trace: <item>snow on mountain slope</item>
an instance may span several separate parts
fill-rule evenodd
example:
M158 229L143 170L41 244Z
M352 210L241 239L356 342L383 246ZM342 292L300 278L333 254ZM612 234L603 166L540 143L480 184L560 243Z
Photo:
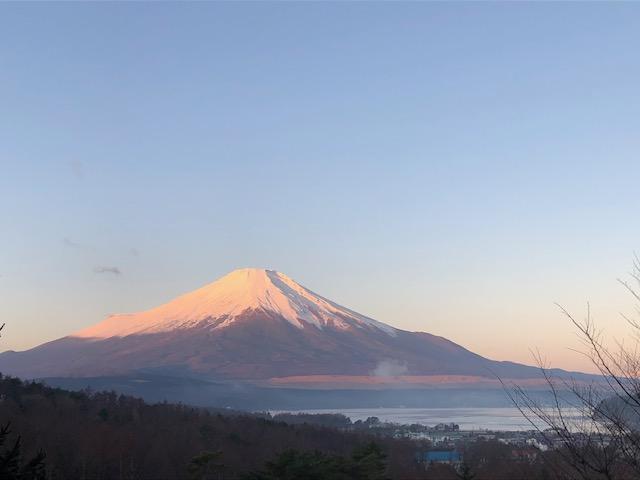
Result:
M480 356L444 338L421 332L410 332L395 328L354 312L318 295L278 272L259 269L243 269L234 271L212 283L151 310L127 315L115 315L92 327L23 352L7 352L0 354L0 372L27 378L78 377L98 377L126 375L136 372L152 372L169 375L188 376L218 380L265 381L289 377L296 378L396 376L463 376L495 378L532 378L540 375L537 369L508 362L497 362Z
M279 316L298 328L303 328L308 324L320 329L329 327L344 330L352 328L374 327L390 335L396 335L396 329L340 306L310 291L282 273L271 270L248 268L234 271L214 282L156 308L141 313L113 315L101 323L76 333L72 337L99 339L132 335L160 333L208 325L213 329L225 328L234 323L243 313L253 310L265 311Z

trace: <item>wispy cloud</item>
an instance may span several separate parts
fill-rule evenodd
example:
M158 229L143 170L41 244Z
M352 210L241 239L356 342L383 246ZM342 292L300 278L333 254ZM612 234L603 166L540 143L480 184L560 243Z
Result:
M76 250L77 252L96 253L97 249L95 246L88 244L79 242L70 237L64 237L62 241L64 247L72 250Z
M97 274L112 274L117 276L122 275L121 271L118 267L114 266L97 266L92 270Z
M63 239L63 243L66 247L71 248L82 248L82 245L74 241L67 237L66 237Z

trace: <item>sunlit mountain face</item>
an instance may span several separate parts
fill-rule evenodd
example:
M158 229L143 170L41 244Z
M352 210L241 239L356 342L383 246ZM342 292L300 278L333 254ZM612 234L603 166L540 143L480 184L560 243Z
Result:
M421 332L410 332L398 329L345 308L309 290L282 273L261 269L241 269L232 272L212 283L151 310L138 313L113 315L102 322L68 336L24 352L6 352L0 356L0 371L28 378L113 376L150 372L216 380L245 380L277 385L375 385L389 383L424 384L495 382L497 375L504 378L533 379L538 377L538 369L513 363L493 361L475 354L444 338Z

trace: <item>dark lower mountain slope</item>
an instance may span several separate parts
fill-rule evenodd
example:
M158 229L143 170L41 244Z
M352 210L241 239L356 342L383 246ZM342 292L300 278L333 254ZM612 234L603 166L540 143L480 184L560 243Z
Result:
M250 382L263 386L312 386L337 383L343 388L382 384L437 385L447 384L472 385L501 378L522 381L539 378L538 369L514 363L493 361L478 355L444 338L425 333L400 330L356 313L314 293L278 272L253 269L237 270L211 284L149 311L128 315L116 315L93 327L24 352L6 352L0 355L0 372L25 378L134 376L142 373L223 382Z
M183 330L97 339L68 337L42 345L26 352L6 352L0 356L0 370L6 373L31 378L62 376L86 376L119 375L145 370L181 373L214 379L262 380L277 377L327 375L369 376L374 374L381 362L389 362L397 366L394 375L456 375L490 377L494 375L511 378L531 378L537 375L537 369L508 362L495 362L475 354L446 339L425 333L415 333L397 330L393 336L378 330L320 330L313 326L295 327L268 311L250 311L239 316L234 323L223 329L212 329L206 324Z

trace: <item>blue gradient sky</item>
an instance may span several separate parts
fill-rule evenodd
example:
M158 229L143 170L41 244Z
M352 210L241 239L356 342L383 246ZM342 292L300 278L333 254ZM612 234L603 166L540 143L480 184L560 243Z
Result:
M586 368L583 360L566 348L577 343L571 329L552 303L558 301L582 315L587 299L611 336L624 335L618 312L632 310L631 302L615 282L630 269L633 252L640 248L638 197L640 137L640 4L430 4L396 3L251 4L0 4L0 318L8 324L1 348L26 348L101 320L108 313L143 310L207 283L235 268L250 266L275 268L337 302L398 327L443 335L489 357L530 362L529 348L540 348L556 366ZM122 274L95 271L101 267L117 267Z

